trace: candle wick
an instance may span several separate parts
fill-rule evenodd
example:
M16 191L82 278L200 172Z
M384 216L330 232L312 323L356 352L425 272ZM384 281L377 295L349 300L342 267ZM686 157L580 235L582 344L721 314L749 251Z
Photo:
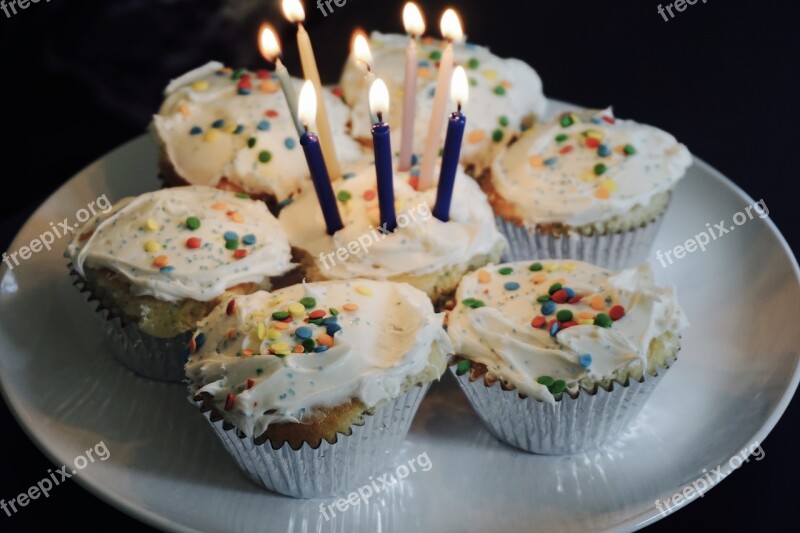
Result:
M459 114L461 113L462 109L462 104L459 102L457 105L457 110Z
M383 123L383 113L381 112L377 112L377 116L378 120L379 123Z

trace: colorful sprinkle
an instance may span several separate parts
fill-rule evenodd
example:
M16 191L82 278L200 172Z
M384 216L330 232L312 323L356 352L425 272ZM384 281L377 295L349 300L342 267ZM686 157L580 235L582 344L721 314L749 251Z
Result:
M501 127L505 128L509 126L510 122L508 117L504 115L500 117L499 116L498 122Z
M202 241L201 239L196 237L191 237L193 238L189 238L186 242L186 247L190 249L199 249L202 245Z
M247 142L248 147L252 149L253 148L254 148L257 142L257 139L255 138L249 138Z
M557 163L558 159L558 158L554 156L543 161L546 166L553 166Z
M312 297L305 297L300 300L300 302L304 307L306 309L312 309L316 307L317 303L316 299Z
M456 365L456 374L459 376L463 375L470 371L472 367L471 361L467 359L463 359Z
M209 82L204 80L199 80L192 83L192 89L197 92L203 92L209 89Z
M530 271L537 272L542 271L544 267L543 266L540 262L536 262L536 263L531 264L529 268Z
M486 133L482 130L472 130L467 136L467 142L470 144L476 144L482 142L486 139Z
M569 298L568 294L566 290L561 289L552 293L551 297L554 302L558 304L562 304L566 303Z
M277 311L272 313L272 316L273 320L280 321L284 320L290 317L289 312L285 311Z
M555 283L549 287L548 292L551 296L555 293L563 288L563 287L561 283Z
M346 311L351 312L358 311L359 307L359 306L353 303L347 303L342 306L342 308Z
M189 229L193 231L199 229L201 225L201 222L199 218L195 216L191 216L186 219L186 225Z
M299 339L306 340L312 338L313 332L308 326L303 326L298 328L295 332L295 334Z
M333 323L335 324L328 324L326 328L326 331L328 335L333 336L338 332L342 330L342 327L338 324Z
M539 329L543 327L546 323L546 318L542 316L537 316L532 320L531 324L533 328Z
M190 129L190 135L197 136L195 135L199 135L203 133L203 129L197 126L195 126Z
M305 316L305 307L302 303L298 302L294 302L288 306L288 311L293 317L297 318Z
M227 394L225 405L224 407L225 411L229 411L232 410L235 405L236 398L233 392Z
M604 313L599 313L595 318L594 324L601 327L606 328L610 328L612 325L612 320L609 316Z
M356 292L364 296L372 296L373 292L371 288L366 286L361 285L357 287L356 288Z
M284 145L287 149L292 150L295 148L297 143L296 140L290 137L287 137L284 141Z
M573 318L573 312L567 309L563 309L557 312L556 316L557 320L562 323L571 321Z
M256 236L252 234L246 234L242 239L242 241L245 245L250 246L256 244L257 240Z
M232 298L227 305L226 309L226 313L229 317L235 314L237 306L236 300Z
M248 250L244 249L239 249L234 252L234 258L239 259L244 259L248 254Z
M155 252L161 249L161 245L156 241L150 240L144 243L144 250L147 252L151 252L149 253Z
M144 227L144 229L149 232L153 232L158 231L161 227L154 219L150 218L145 222Z
M547 301L542 304L541 311L542 315L549 316L555 313L557 306L555 302L551 301Z
M623 306L619 305L614 305L609 311L610 318L614 321L618 321L625 316L625 310Z
M561 126L565 128L572 126L575 123L573 117L569 114L565 114L563 115L562 115L559 121Z
M502 96L506 95L506 89L504 86L500 85L496 87L495 86L494 93L499 96Z
M464 300L463 299L462 304L472 309L477 309L483 307L485 307L485 303L483 301L473 298L468 298Z
M269 131L271 128L271 124L269 121L265 120L261 120L257 125L257 129L261 131Z
M330 348L326 345L319 345L314 348L314 352L317 353L321 353L326 351Z
M603 144L600 144L597 151L599 157L606 157L610 155L611 154L611 150L607 145Z
M272 158L272 156L271 152L264 150L259 153L258 158L261 163L265 164L270 162Z
M488 271L482 270L478 272L477 277L479 282L484 284L490 282L492 278L491 274Z
M343 190L337 194L337 198L340 202L345 203L351 200L352 199L352 195L349 191Z
M605 309L605 300L601 295L597 294L590 297L589 303L591 308L597 310L601 310Z
M555 139L557 143L561 143L567 140L568 140L569 136L567 134L563 134L563 133L556 136Z
M161 274L166 274L170 273L176 269L172 266L166 266L159 269Z
M535 168L539 168L543 166L544 162L543 158L537 155L530 157L529 162L530 165Z
M555 379L549 376L542 376L537 379L537 383L549 388L551 386L555 383Z
M566 391L567 385L564 380L556 380L549 388L550 392L555 395L560 394Z
M521 285L517 282L508 282L504 284L504 288L509 291L515 291L519 289Z
M579 356L578 362L582 367L587 368L591 366L592 362L592 356L589 354L582 354L584 355Z
M205 135L204 136L204 141L207 142L211 143L216 141L219 137L219 131L214 129L207 131Z
M624 147L624 153L629 156L635 155L637 153L635 147L634 147L630 144L626 144Z
M317 339L318 344L327 348L334 346L334 339L331 335L326 333L321 335Z
M169 263L169 259L168 256L164 255L160 255L155 258L153 262L153 266L160 268L166 267Z
M606 173L608 169L606 165L602 163L598 163L598 164L594 166L593 170L595 174L595 175L600 176Z
M480 64L479 60L476 58L470 58L467 63L468 70L469 69L474 70L479 68Z
M504 132L500 129L495 129L492 134L492 138L493 142L498 143L502 141L504 137Z

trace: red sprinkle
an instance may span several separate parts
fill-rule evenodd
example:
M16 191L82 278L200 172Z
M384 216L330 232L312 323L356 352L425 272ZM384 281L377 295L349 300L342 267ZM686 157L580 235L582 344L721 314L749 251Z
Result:
M187 240L186 244L187 248L192 249L197 249L201 247L202 245L202 241L201 239L196 237L192 237Z
M578 303L583 299L583 295L577 295L569 299L567 303L572 304L574 304L573 305Z
M230 316L234 315L236 311L237 304L235 299L232 299L228 304L226 310L227 315Z
M332 89L332 94L335 96L340 98L344 96L344 93L342 88L340 87L336 87Z
M88 239L93 235L94 231L89 231L80 235L80 241L84 241Z
M560 330L561 330L578 325L576 321L572 320L568 321L560 324Z
M248 253L248 249L239 249L234 252L234 257L237 259L242 259L246 257Z
M225 410L228 411L232 410L234 406L235 402L235 395L232 393L228 393L225 404Z
M256 71L256 77L259 79L269 79L271 76L269 72L269 71L262 69Z
M278 117L279 113L275 110L273 109L269 109L271 110L267 110L265 114L267 117L272 118Z
M250 76L248 75L244 75L240 80L238 86L239 89L252 89L252 85Z
M615 321L619 320L625 316L625 310L623 306L619 305L614 305L609 311L609 317Z
M248 390L252 388L255 384L255 381L252 379L248 379L246 383L246 389Z
M533 327L538 329L542 327L546 324L546 319L542 316L537 316L532 320L531 324Z
M585 141L585 146L589 148L597 148L600 146L600 142L598 139L589 137Z
M364 195L364 199L367 201L371 201L372 200L376 197L376 193L375 191L370 189L370 190L365 191Z
M190 355L196 353L197 348L196 341L193 337L189 342L188 347Z
M322 318L326 316L326 312L324 310L320 309L311 312L308 317L310 319L317 319Z
M419 182L419 177L417 176L412 176L408 178L408 183L414 190L418 190Z
M612 117L607 116L603 116L602 119L606 122L613 125L614 123L615 125L615 119Z
M560 304L566 303L568 299L568 293L564 289L560 289L554 293L551 297L554 302Z
M572 152L573 148L572 144L564 147L559 150L559 153L563 155Z
M288 323L292 323L294 319L292 319L294 318L290 316L285 319L278 321L281 322Z

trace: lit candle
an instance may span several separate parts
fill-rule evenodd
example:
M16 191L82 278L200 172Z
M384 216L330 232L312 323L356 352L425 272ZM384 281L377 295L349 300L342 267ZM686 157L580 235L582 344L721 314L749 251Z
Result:
M436 200L433 213L436 218L444 222L449 221L451 203L460 157L462 142L465 130L466 118L462 112L462 106L466 104L468 99L469 85L464 68L460 66L455 69L452 80L452 91L451 96L457 105L457 111L450 115L444 147Z
M380 79L376 79L370 89L369 98L370 110L377 118L372 128L380 214L380 222L382 230L392 232L397 228L394 200L393 179L393 168L390 134L390 126L383 121L383 116L389 112L389 93L386 84Z
M281 61L281 48L274 30L267 23L262 24L260 32L259 45L262 56L268 61L274 63L275 67L275 71L280 83L292 117L294 121L299 135L304 134L304 129L298 115L297 104L298 101L294 85L287 69Z
M309 131L309 125L313 123L317 115L317 99L316 90L312 82L307 79L301 91L298 108L298 113L304 129L299 141L303 148L317 196L320 204L325 221L328 235L333 235L344 227L343 225L321 147L320 139L316 134Z
M410 2L405 5L403 12L403 18L405 29L410 38L406 53L406 63L402 131L401 144L398 167L399 171L409 171L412 166L414 143L414 134L416 107L417 79L418 63L417 40L425 31L425 23L421 12L416 4Z
M332 133L323 95L323 88L317 66L310 38L302 23L305 19L305 12L300 0L283 0L282 6L285 17L292 23L297 23L298 30L297 35L297 40L304 76L313 83L316 92L317 102L317 110L316 123L329 174L336 178L341 177L342 171L337 157Z
M453 42L460 40L463 36L462 26L457 14L453 9L449 9L444 12L441 21L441 30L444 38L448 41L441 58L433 106L419 180L418 190L425 190L431 187L433 183L433 176L441 140L442 126L445 119L447 100L453 71L454 59Z
M375 75L372 69L373 61L373 57L366 37L364 32L356 31L353 40L353 57L358 65L363 65L366 71L364 80L365 92L369 97L369 91L372 84L375 79ZM377 123L377 118L370 108L371 118L371 124Z

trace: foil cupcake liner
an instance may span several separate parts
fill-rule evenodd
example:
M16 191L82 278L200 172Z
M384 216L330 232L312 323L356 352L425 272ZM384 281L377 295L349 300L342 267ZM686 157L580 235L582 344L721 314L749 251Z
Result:
M140 331L135 323L123 323L122 319L103 305L88 287L82 277L72 269L70 274L73 279L73 285L86 296L89 303L98 302L94 313L104 331L111 353L126 368L145 378L168 382L182 382L185 378L184 366L188 356L187 346L193 335L192 331L168 338L157 338Z
M297 498L311 498L337 496L350 492L365 483L385 465L407 434L412 420L430 385L413 386L406 394L392 400L371 415L365 416L365 423L361 426L353 426L351 435L337 434L334 444L324 440L317 448L305 443L296 451L287 442L275 450L269 441L256 445L253 438L240 435L237 429L215 419L212 409L205 411L204 415L229 453L244 473L255 483L270 491ZM202 409L202 400L196 403Z
M587 262L608 269L619 270L637 265L647 260L663 219L663 214L643 227L617 233L611 232L586 236L573 231L568 231L561 235L544 234L534 227L524 225L520 225L496 215L497 226L510 243L503 257L503 262L552 259L568 259Z
M522 400L517 390L505 391L498 381L488 388L482 378L471 382L468 373L458 377L455 367L451 365L450 369L481 420L495 437L512 446L532 453L552 455L567 455L596 449L616 439L637 416L670 367L659 368L656 376L646 374L641 381L629 378L624 385L613 381L609 391L599 387L594 394L581 389L575 399L565 394L553 404L528 397Z

